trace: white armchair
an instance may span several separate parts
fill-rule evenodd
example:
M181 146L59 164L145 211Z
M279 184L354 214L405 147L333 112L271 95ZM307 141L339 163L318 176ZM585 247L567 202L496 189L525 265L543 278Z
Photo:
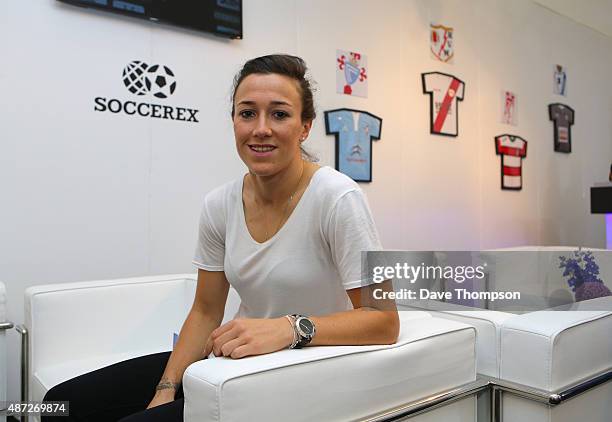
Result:
M411 420L421 422L438 420L462 422L476 420L476 393L487 387L487 383L476 379L475 330L467 325L430 316L427 312L401 312L401 333L397 344L385 346L344 346L310 347L300 350L289 350L237 360L214 358L196 362L186 369L183 379L185 402L185 422L264 420L391 420L399 415L414 416ZM28 399L40 401L51 387L78 375L136 356L171 350L173 333L179 330L193 301L196 279L194 275L162 276L38 286L27 289L25 296L25 323L29 337L27 375ZM232 319L240 301L236 292L231 289L224 320Z

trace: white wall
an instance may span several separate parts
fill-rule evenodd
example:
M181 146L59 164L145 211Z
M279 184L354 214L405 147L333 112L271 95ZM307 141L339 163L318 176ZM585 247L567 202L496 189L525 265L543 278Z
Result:
M382 139L374 144L373 183L364 184L385 246L391 249L470 249L527 244L576 244L603 247L605 240L603 217L589 215L589 186L606 178L612 155L612 83L612 40L528 1L456 0L354 0L328 1L244 0L244 41L230 41L198 33L74 8L52 0L8 1L0 17L0 84L3 88L0 104L0 192L0 276L9 291L9 318L22 323L22 290L34 284L189 271L202 196L215 186L239 176L245 170L234 151L228 101L232 76L246 59L266 53L285 52L304 56L318 85L319 115L308 143L324 165L334 165L333 137L324 135L323 110L339 107L364 109L384 118ZM121 70L131 60L166 64L177 74L177 91L171 98L152 102L200 109L199 125L95 112L93 100L96 96L134 100L121 81ZM465 100L459 105L460 135L455 139L429 135L429 97L422 94L420 73L438 70L453 74L466 82ZM353 98L335 94L334 59L337 47L367 53L369 65L369 99ZM500 191L499 180L500 162L494 151L493 137L507 131L528 139L528 157L523 161L524 187L520 192ZM553 153L552 124L548 119L547 103L561 101L576 109L572 155ZM432 20L455 27L456 57L453 66L430 60L428 48L429 24ZM519 126L515 128L499 124L499 97L501 89L512 89L519 97ZM10 333L9 400L18 398L18 337ZM559 63L569 68L568 98L552 95L552 66Z
M612 159L612 88L605 81L612 68L612 39L528 2L485 2L479 8L479 61L480 105L482 193L481 222L481 244L482 248L520 244L587 245L605 247L605 232L603 215L590 215L589 188L594 182L604 181ZM523 161L524 187L521 192L502 192L499 188L499 180L491 175L499 170L499 158L493 155L492 137L508 128L498 123L498 92L505 85L519 96L519 127L510 129L529 141L527 158ZM547 104L559 101L572 106L576 112L575 124L572 128L572 154L553 153L552 123L548 121ZM557 62L568 67L568 90L566 98L551 94L551 68Z

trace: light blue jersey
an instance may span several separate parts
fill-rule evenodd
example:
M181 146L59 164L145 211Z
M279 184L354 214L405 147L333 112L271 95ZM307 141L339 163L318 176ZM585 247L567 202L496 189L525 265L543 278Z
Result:
M370 182L372 178L372 141L380 139L381 133L382 119L368 112L343 108L325 112L326 133L335 135L337 140L336 153L336 169L352 178L353 180Z

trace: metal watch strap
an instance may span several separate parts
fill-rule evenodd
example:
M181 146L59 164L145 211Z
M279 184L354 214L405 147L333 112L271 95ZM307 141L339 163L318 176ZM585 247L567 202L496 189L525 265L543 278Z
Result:
M316 331L314 324L307 316L298 314L291 315L294 322L294 329L299 339L297 343L292 348L298 349L308 345L311 341ZM308 319L313 327L313 331L312 335L307 335L305 336L301 334L299 327L299 319Z
M291 325L293 332L293 339L291 344L289 345L289 349L294 349L296 346L300 338L295 325L295 317L292 315L285 315L285 316Z

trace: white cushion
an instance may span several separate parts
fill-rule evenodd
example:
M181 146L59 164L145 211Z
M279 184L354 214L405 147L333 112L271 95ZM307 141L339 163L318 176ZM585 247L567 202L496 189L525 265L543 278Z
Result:
M557 311L540 311L516 316L505 321L501 329L500 362L500 374L501 378L548 391L559 389L612 368L612 312L603 310L612 308L612 296L588 301L582 307L591 307L599 310Z
M432 316L456 321L473 326L477 331L477 373L493 377L499 377L499 353L500 333L502 324L507 320L516 316L510 313L486 310L449 303L445 303L437 301L430 300L428 301L413 301L413 306L398 305L398 310L402 312L412 312L416 309L423 309L432 314Z
M476 377L475 360L475 329L464 324L428 316L420 312L400 312L401 327L399 341L394 345L310 347L300 350L284 350L271 354L240 359L216 358L199 361L188 367L183 378L185 397L185 422L208 421L282 420L303 421L326 420L354 420L473 381Z

